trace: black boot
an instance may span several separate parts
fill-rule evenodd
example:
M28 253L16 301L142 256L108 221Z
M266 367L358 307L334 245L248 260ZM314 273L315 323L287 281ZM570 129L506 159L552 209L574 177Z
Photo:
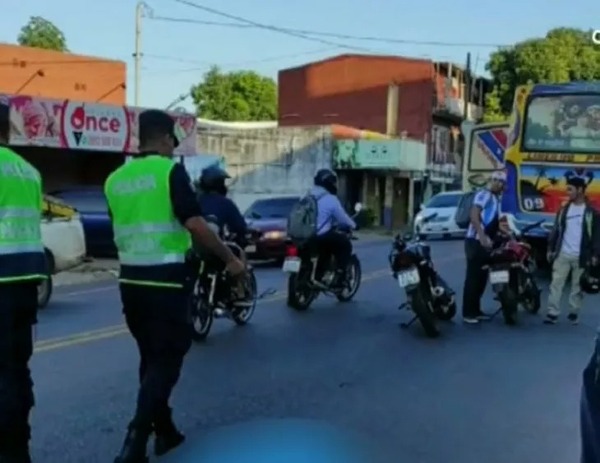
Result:
M148 463L149 461L146 448L150 433L150 431L148 430L137 428L130 425L121 450L118 456L115 458L114 463Z
M32 461L28 450L18 452L9 454L0 454L0 463L32 463Z
M167 408L159 419L157 419L154 425L155 436L154 449L155 455L162 456L180 445L185 441L185 436L179 432L172 420L171 408Z

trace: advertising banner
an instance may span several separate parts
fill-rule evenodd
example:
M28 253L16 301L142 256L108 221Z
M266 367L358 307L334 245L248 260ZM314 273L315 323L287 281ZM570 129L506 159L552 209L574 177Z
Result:
M146 108L140 108L81 102L69 100L53 100L21 95L8 96L10 107L10 134L9 143L14 146L39 146L55 148L112 152L131 154L138 152L138 116ZM196 154L196 117L192 114L169 112L176 124L176 134L180 143L174 154L182 156Z

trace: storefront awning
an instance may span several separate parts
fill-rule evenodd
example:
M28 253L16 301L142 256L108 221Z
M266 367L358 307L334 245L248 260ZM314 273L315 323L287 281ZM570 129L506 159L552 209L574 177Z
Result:
M9 144L13 146L38 146L43 147L133 154L138 152L138 115L147 108L108 105L97 103L50 99L21 95L0 95L2 99L7 101L10 107L10 121ZM196 154L196 119L195 115L178 112L168 112L173 118L176 124L176 133L180 143L174 154L183 156Z

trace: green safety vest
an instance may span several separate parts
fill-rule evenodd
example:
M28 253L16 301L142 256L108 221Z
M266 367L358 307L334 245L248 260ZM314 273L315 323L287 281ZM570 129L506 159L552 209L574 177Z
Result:
M170 193L170 174L176 163L170 159L157 155L150 155L142 158L135 159L120 167L108 177L104 188L111 214L115 241L117 247L121 269L119 281L123 283L162 287L182 287L185 270L185 256L191 245L191 238L188 231L180 224L173 211Z
M41 179L40 173L30 164L10 149L0 145L0 284L27 281L42 280L47 278L47 264L41 234L42 206L43 201Z

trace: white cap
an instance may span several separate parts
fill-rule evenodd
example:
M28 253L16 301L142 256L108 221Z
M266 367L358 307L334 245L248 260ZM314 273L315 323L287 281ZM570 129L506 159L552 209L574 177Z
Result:
M493 172L490 178L491 180L495 180L505 182L507 181L507 176L505 172L501 170Z

